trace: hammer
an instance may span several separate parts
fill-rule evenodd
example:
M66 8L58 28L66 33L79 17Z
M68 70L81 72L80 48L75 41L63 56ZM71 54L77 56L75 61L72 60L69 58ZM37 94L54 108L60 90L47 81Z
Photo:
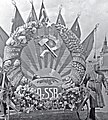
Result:
M48 38L44 38L38 42L40 46L41 46L45 45L50 52L54 57L58 57L57 56L53 50L48 46L47 42L49 41Z

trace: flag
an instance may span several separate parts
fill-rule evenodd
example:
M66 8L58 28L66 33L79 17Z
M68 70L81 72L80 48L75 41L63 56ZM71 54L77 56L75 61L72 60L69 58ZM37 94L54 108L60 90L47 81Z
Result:
M78 20L79 16L78 16L75 21L71 28L72 31L80 40L81 36L81 31Z
M56 24L60 24L66 26L66 25L61 13L61 9L60 7L59 12L57 19Z
M81 44L82 44L83 48L83 53L82 53L85 57L86 60L89 55L93 47L94 41L94 32L95 28L87 37Z
M11 34L12 33L16 30L16 28L23 25L24 23L24 21L16 5L15 6L16 9L15 16L12 22L13 22L11 30Z
M39 16L39 21L42 23L46 23L50 22L45 10L45 7L43 1L42 2L42 3Z
M31 4L32 4L32 8L28 18L27 21L27 23L31 21L37 21L37 16L33 5L33 1Z
M3 58L4 50L5 44L6 42L9 37L7 33L0 27L0 57Z
M58 18L57 16L56 24L60 24L64 26L66 26L66 25L61 13L62 7L63 6L60 6L59 11ZM59 31L55 32L55 36L58 40L59 36L59 33L57 32Z

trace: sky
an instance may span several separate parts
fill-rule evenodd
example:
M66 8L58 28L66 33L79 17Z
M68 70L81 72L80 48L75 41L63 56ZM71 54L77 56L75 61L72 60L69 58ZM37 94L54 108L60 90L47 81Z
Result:
M100 24L96 33L95 37L96 47L98 52L102 46L105 35L108 36L108 26L107 28L108 22L108 0L52 0L44 0L44 2L46 9L47 14L50 19L50 20L53 24L56 20L58 14L59 8L59 7L62 3L62 12L63 18L64 18L68 28L70 28L78 14L80 13L81 15L79 19L81 29L82 33L81 40L83 41L98 22ZM12 22L12 18L14 17L15 9L13 5L12 4L12 0L0 0L0 26L9 34L10 34ZM22 16L26 23L26 21L28 16L31 8L30 0L15 0L16 2L16 4ZM41 5L42 0L33 0L35 9L37 14L37 16L39 16L39 12Z
M107 38L108 36L108 0L44 0L44 2L46 9L47 14L51 22L54 23L56 21L59 9L59 7L62 3L62 15L66 23L68 28L70 28L75 20L75 19L79 13L81 14L79 20L80 25L82 33L81 36L81 40L83 41L92 30L98 22L100 24L95 35L95 39L96 47L98 54L103 44L103 42L106 34ZM15 9L13 5L12 4L12 0L0 0L0 26L9 34L10 34L12 23L12 18L14 17ZM16 4L25 22L26 22L28 16L30 12L31 8L30 0L15 0L16 2ZM42 0L33 0L35 9L37 14L37 16L39 16L39 12L41 5ZM92 52L91 55L93 52L92 50ZM108 106L107 107L108 109Z

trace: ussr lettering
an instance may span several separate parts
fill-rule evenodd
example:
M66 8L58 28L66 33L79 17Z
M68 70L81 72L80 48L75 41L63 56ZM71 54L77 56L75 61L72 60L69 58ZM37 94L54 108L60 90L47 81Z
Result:
M47 88L41 89L43 88L37 88L36 90L38 95L39 95L41 101L43 99L56 98L58 97L58 88Z

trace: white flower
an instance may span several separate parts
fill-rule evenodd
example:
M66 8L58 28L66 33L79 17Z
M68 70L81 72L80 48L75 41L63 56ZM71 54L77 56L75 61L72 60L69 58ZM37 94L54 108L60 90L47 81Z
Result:
M16 59L14 63L15 68L16 67L20 65L20 60L18 59Z
M11 64L11 60L6 60L8 61L5 61L4 65L5 67L9 67Z
M20 36L17 38L22 44L26 44L27 42L26 37L24 36Z
M6 41L6 45L14 45L15 42L13 38L11 37Z
M21 33L21 34L25 34L25 31L24 26L19 27L16 31L17 35Z
M35 35L36 31L36 28L34 27L33 26L32 31Z

